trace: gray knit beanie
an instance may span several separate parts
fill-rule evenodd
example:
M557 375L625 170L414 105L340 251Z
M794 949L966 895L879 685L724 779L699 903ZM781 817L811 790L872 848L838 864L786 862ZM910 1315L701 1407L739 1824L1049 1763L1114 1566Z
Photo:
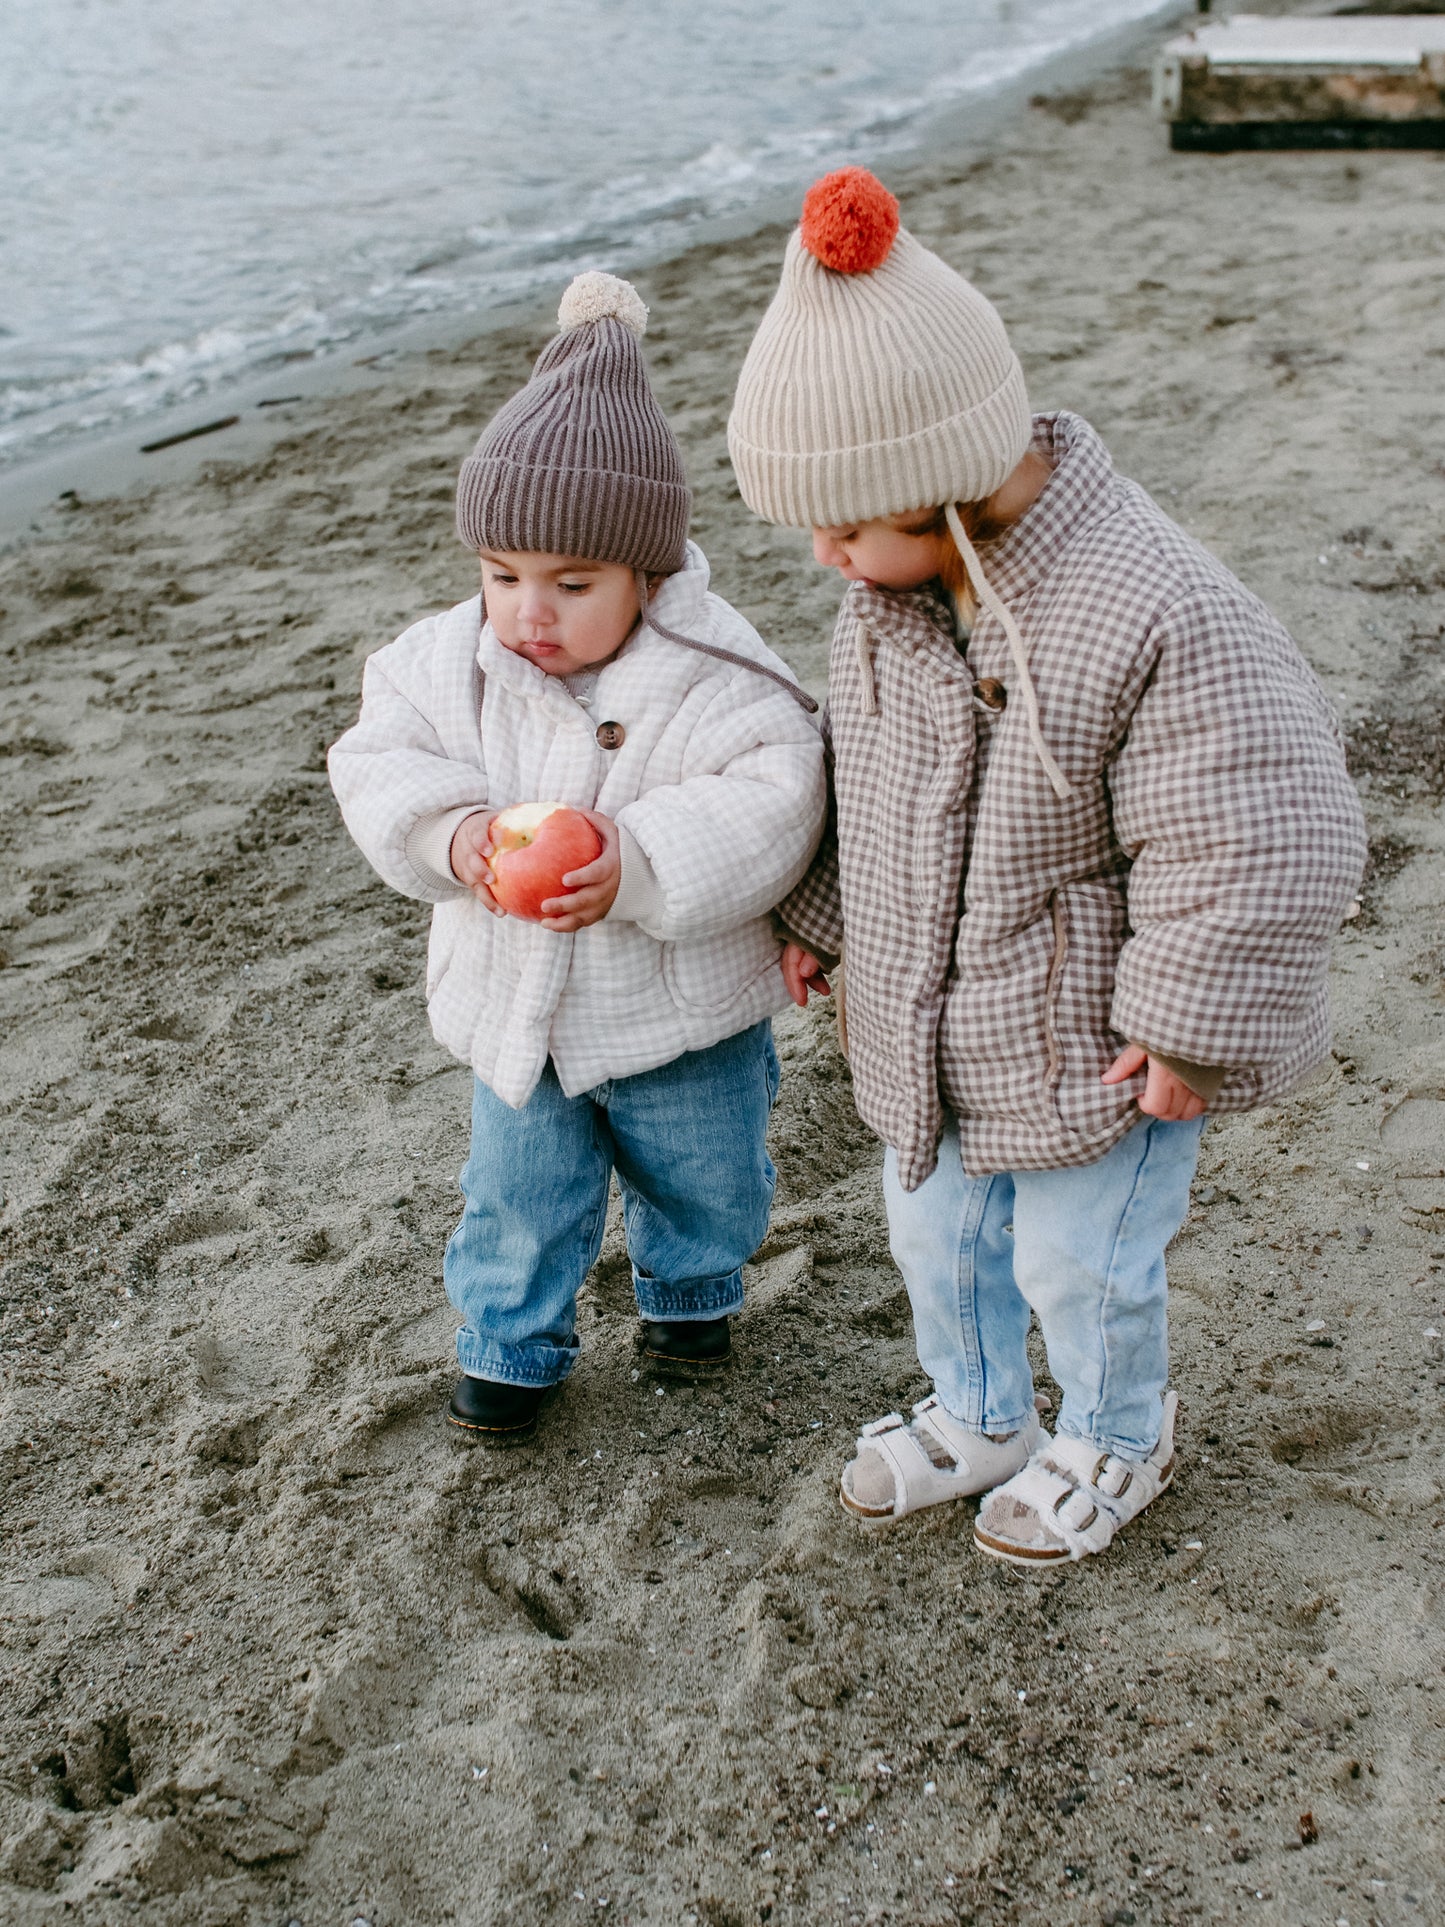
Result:
M457 495L457 531L471 550L539 552L620 564L652 574L671 574L683 568L691 501L680 450L652 392L640 345L648 311L629 282L594 271L573 279L558 310L561 332L539 356L529 382L497 412L461 469Z
M899 226L896 199L866 169L846 168L817 182L805 198L801 223L788 243L781 283L744 360L728 429L729 449L744 501L765 520L789 526L830 527L943 504L983 500L999 488L1029 447L1031 423L1023 375L998 313L976 288Z

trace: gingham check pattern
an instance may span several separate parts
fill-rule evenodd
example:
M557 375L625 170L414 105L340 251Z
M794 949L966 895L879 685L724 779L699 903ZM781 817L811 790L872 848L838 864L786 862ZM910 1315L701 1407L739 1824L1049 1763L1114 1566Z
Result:
M360 720L331 749L329 771L348 827L373 867L398 891L436 903L426 977L433 1032L507 1103L522 1106L550 1056L569 1096L647 1069L734 1034L787 1004L769 911L804 872L817 841L826 802L817 722L771 677L681 646L646 627L598 674L590 708L583 708L560 681L500 645L474 599L410 629L366 662ZM572 936L489 914L460 884L421 857L428 827L450 812L545 799L598 810L626 828L652 871L644 923L612 916ZM790 676L742 617L707 589L707 564L690 544L686 569L662 583L654 607L667 627ZM595 734L601 720L623 724L622 747L604 751Z
M834 633L828 723L837 821L807 877L779 909L789 929L826 952L845 948L849 1048L860 1114L897 1151L903 1184L914 1189L932 1171L945 1107L956 1114L969 1172L1056 1167L1095 1161L1135 1122L1142 1080L1106 1089L1098 1078L1126 1042L1229 1073L1211 1109L1238 1111L1279 1096L1328 1054L1327 948L1362 873L1364 828L1328 699L1295 645L1262 604L1132 483L1116 475L1102 442L1077 415L1036 417L1033 445L1056 465L1044 495L984 557L991 581L1023 630L1047 742L1075 791L1060 801L1032 749L1021 702L995 715L972 693L975 679L1013 680L1003 628L984 611L962 657L947 607L930 595L850 586Z

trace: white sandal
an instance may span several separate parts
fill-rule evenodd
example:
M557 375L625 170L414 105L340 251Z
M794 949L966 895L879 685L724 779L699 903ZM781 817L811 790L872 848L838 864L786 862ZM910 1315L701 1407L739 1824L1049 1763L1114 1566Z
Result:
M857 1456L843 1468L840 1484L841 1503L855 1516L873 1525L888 1524L924 1507L985 1492L1021 1469L1048 1434L1041 1428L1036 1410L1020 1430L1001 1442L969 1430L945 1410L935 1394L913 1405L911 1423L895 1412L866 1426L857 1439ZM869 1455L876 1457L891 1480L892 1494L886 1501L871 1502L857 1493L857 1474ZM1036 1403L1041 1410L1048 1402L1040 1398Z
M1164 1398L1163 1425L1158 1443L1145 1462L1128 1461L1105 1453L1089 1442L1061 1435L1041 1445L1021 1471L988 1495L974 1525L975 1547L990 1557L1031 1568L1078 1560L1106 1549L1117 1532L1155 1499L1171 1482L1175 1466L1174 1429L1178 1395L1171 1391Z

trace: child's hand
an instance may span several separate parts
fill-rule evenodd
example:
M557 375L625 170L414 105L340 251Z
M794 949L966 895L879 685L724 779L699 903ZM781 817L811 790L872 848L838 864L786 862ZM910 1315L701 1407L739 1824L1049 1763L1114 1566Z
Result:
M542 901L542 928L563 933L575 932L604 918L615 900L620 883L620 842L616 826L609 817L583 809L583 814L603 839L604 850L592 863L564 875L562 881L568 894Z
M795 942L790 941L785 944L780 962L786 987L791 998L799 1006L806 1006L810 990L824 996L831 994L831 989L818 958Z
M1201 1115L1206 1107L1203 1099L1173 1072L1148 1055L1142 1046L1130 1045L1118 1057L1100 1079L1106 1085L1117 1084L1133 1076L1147 1063L1148 1069L1145 1089L1138 1101L1141 1112L1165 1121L1189 1121Z
M454 833L450 847L450 862L453 873L493 915L501 916L505 913L492 895L489 887L492 880L490 865L490 830L495 812L481 811L466 817Z

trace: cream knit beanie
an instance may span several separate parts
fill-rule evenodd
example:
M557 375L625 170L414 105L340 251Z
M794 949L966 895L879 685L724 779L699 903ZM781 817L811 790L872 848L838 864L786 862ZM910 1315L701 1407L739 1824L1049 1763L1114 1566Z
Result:
M850 167L814 183L786 252L782 281L744 360L728 430L729 449L743 499L763 519L788 526L829 528L925 508L946 507L948 527L980 602L1006 632L1032 745L1055 793L1065 802L1075 794L1045 740L1025 642L1014 618L990 584L957 507L984 500L1000 488L1029 448L1032 427L1022 371L996 310L980 292L900 227L896 199L866 170Z
M818 181L805 198L802 221L788 243L781 285L752 342L741 372L728 430L729 449L743 498L756 514L779 525L828 527L942 504L983 500L1001 486L1029 446L1031 423L1023 375L997 311L977 289L899 226L896 200L870 173L851 167Z

